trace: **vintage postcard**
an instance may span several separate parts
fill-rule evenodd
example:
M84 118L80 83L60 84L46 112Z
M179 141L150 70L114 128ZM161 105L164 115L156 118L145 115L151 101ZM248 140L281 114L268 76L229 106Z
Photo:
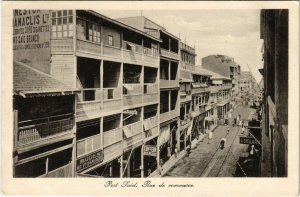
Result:
M299 6L298 2L132 2L50 2L15 2L3 2L2 13L3 21L2 30L2 154L3 194L133 195L166 195L267 196L298 196L299 144Z

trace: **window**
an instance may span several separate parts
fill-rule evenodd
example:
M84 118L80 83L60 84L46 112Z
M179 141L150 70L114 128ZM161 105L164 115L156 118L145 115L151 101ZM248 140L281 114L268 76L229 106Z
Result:
M53 11L52 14L52 38L61 38L72 37L73 35L73 11L71 10L61 10L59 11Z
M88 40L93 42L100 43L101 42L100 37L101 37L100 30L100 25L99 25L95 23L89 22L79 18L77 20L77 38L85 40Z
M109 34L108 38L108 42L109 46L113 46L113 36L110 36Z

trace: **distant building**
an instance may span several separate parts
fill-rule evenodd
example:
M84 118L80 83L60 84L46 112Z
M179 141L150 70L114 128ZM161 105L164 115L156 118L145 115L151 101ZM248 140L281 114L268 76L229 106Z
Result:
M241 73L241 67L234 60L234 58L224 55L210 55L203 58L202 59L202 67L209 70L219 74L225 77L232 79L232 85L233 89L232 92L233 96L238 96L239 94L238 82L237 78Z

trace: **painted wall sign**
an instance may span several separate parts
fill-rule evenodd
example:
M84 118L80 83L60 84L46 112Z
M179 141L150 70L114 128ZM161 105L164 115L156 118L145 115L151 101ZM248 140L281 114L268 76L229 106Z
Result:
M145 145L144 148L144 155L148 156L152 156L156 157L157 155L157 147L154 145Z
M14 61L19 61L25 63L46 73L50 73L50 10L14 10L13 13L13 57Z
M84 170L97 164L102 162L104 159L103 151L101 150L99 150L97 151L82 157L81 158L76 160L76 171L78 172Z

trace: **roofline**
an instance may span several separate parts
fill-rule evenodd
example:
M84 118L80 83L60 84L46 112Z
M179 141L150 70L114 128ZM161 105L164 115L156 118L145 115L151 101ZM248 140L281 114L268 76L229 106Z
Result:
M133 27L123 23L114 19L112 19L106 16L92 10L82 10L85 11L96 16L106 20L115 24L121 27L126 28L147 37L153 40L160 42L162 42L161 40L154 37L144 32Z

